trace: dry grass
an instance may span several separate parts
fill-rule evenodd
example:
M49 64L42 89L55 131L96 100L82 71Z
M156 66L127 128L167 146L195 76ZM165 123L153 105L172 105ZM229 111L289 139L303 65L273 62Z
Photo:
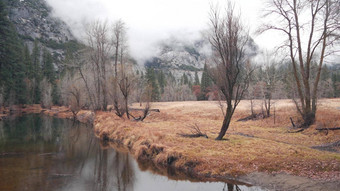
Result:
M197 176L214 175L218 176L225 175L239 175L255 171L270 172L286 172L291 174L310 177L318 179L340 180L340 154L316 150L309 147L334 142L340 139L340 131L318 132L315 127L331 127L340 126L340 99L321 100L316 123L307 130L301 133L287 133L287 127L291 125L288 117L292 116L295 120L299 119L293 104L290 100L279 100L275 102L276 118L276 124L272 116L262 120L242 122L235 121L250 114L248 101L242 101L236 111L226 136L227 140L219 141L214 140L219 131L223 117L217 103L213 102L171 102L153 103L152 107L160 109L161 113L153 113L143 122L134 122L116 117L113 113L101 112L96 113L95 130L98 135L107 134L110 140L127 146L136 158L143 159L150 159L159 166L173 166L179 169L194 171ZM210 138L185 138L178 135L178 133L190 133L189 125L197 124L203 132L207 134ZM137 104L132 107L138 108Z

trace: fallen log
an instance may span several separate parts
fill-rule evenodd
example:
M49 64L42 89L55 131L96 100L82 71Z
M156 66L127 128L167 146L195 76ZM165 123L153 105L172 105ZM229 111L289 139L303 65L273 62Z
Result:
M244 118L238 119L237 122L243 121L242 122L251 120L255 120L264 119L270 116L267 116L262 113L257 113L259 114L253 114L248 116Z
M316 128L316 130L340 130L340 127L335 127L333 128Z
M133 108L129 108L129 111L145 111L145 109ZM150 109L147 111L160 112L160 110L158 109Z
M288 133L296 133L304 131L305 129L302 129L304 128L294 131L288 131Z

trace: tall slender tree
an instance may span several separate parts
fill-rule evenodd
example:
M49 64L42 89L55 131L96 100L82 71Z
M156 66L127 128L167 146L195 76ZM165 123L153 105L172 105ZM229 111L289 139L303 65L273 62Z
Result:
M297 93L297 99L293 99L296 105L296 108L301 115L304 122L301 126L306 127L314 123L316 117L318 84L320 80L321 70L326 56L334 52L331 48L340 38L340 21L339 2L336 0L271 0L269 8L265 16L269 17L272 16L279 18L276 22L271 22L264 25L260 32L268 30L275 30L281 32L285 35L285 40L281 47L287 48L291 64ZM311 66L314 59L317 63L317 68L314 79L310 78L313 74Z
M147 68L146 73L146 77L148 86L152 89L151 92L152 92L151 95L151 100L154 101L159 101L160 98L159 87L155 73L155 72L154 68L150 67L151 68Z
M214 54L213 59L212 78L218 88L225 98L227 107L224 113L224 118L222 126L218 136L215 140L221 140L224 136L229 127L232 117L237 106L243 97L245 91L247 90L249 81L249 73L247 69L249 59L245 51L248 42L249 36L242 24L240 17L235 16L234 7L229 1L225 12L222 12L222 17L218 8L211 7L210 18L210 27L211 25L209 41L212 46Z
M41 92L40 83L42 79L42 71L40 59L41 55L40 52L40 48L37 40L35 40L31 56L32 62L32 72L30 72L29 78L31 79L32 83L32 88L30 92L30 95L31 93L33 103L37 104L41 102Z
M205 64L204 67L203 74L202 72L201 85L201 93L204 95L202 96L205 100L206 98L206 96L209 91L208 89L212 84L212 80L209 75L207 64Z
M200 82L197 71L195 71L195 78L194 85L200 85Z

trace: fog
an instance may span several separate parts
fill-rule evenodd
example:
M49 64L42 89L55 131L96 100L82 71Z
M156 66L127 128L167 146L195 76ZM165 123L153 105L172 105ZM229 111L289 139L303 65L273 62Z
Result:
M159 41L170 38L172 36L187 40L194 40L200 38L201 33L208 28L208 21L210 6L211 4L223 6L226 1L220 0L150 0L126 0L122 1L104 0L46 0L49 5L53 8L53 14L66 22L71 28L75 36L79 39L84 39L83 27L83 23L99 19L111 22L121 19L125 22L128 28L128 35L131 55L139 61L144 60L157 53L156 45ZM244 0L240 0L236 2L237 10L242 12L241 16L248 27L252 34L259 24L260 13L262 6L261 0L254 0L250 1ZM256 36L255 42L265 47L270 48L275 40Z
M119 1L117 0L46 0L49 5L53 8L53 15L59 17L69 25L74 35L80 40L84 39L84 24L96 20L101 20L111 22L121 19L125 22L128 29L128 38L130 53L141 65L147 59L154 55L158 52L157 45L160 42L174 37L181 40L188 41L193 41L203 37L201 35L208 28L210 5L218 5L222 8L226 4L226 0L129 0ZM278 33L273 31L267 32L259 36L255 32L263 21L263 10L266 9L266 0L234 0L235 4L235 9L241 17L244 23L248 28L250 34L260 49L272 50L282 43L282 36Z

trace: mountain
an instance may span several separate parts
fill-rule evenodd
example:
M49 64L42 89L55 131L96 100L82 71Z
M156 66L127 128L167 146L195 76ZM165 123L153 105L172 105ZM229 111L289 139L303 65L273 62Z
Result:
M145 67L149 68L151 67L157 70L162 70L166 74L170 74L180 81L184 73L188 77L191 82L193 82L195 77L195 71L201 76L206 58L209 53L207 46L207 42L203 40L188 41L180 40L177 38L173 37L158 43L158 53L153 57L147 60L144 64Z
M14 25L19 36L28 46L31 51L35 40L39 41L41 46L44 47L52 53L54 60L55 64L61 63L61 62L65 57L68 51L74 51L80 46L70 31L70 28L63 21L58 18L53 17L51 14L52 9L47 4L44 0L4 0L8 7L9 19Z

